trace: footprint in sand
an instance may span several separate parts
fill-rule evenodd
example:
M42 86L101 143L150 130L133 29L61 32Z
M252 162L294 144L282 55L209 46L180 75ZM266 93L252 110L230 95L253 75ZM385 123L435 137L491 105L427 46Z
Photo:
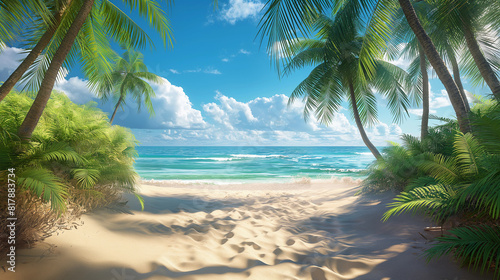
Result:
M204 240L204 237L197 231L193 228L191 228L184 233L184 234L189 236L190 237L194 240L200 242Z
M324 271L320 268L316 267L313 267L310 272L312 280L327 280L325 276L325 275Z
M242 242L241 245L246 245L251 246L256 250L260 250L261 248L262 247L257 244L253 242Z
M234 232L231 232L227 233L221 241L221 245L224 245L228 240L229 239L233 237L234 237Z
M241 247L237 245L232 244L232 245L229 246L238 253L242 253L245 249L244 247Z
M306 242L309 243L313 243L311 244L317 243L321 241L321 238L318 236L310 235L306 235L305 238L306 238Z
M291 239L289 239L286 241L286 245L291 246L295 244L295 240Z

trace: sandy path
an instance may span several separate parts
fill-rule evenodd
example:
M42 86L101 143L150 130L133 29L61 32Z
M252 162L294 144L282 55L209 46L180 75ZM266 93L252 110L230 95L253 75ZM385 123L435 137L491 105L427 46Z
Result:
M468 272L446 258L428 264L420 255L425 247L429 246L419 234L429 222L419 217L401 216L384 223L379 220L391 195L352 196L358 189L353 183L333 181L310 183L211 186L207 185L192 185L188 186L143 184L141 191L146 201L146 209L142 213L135 199L131 198L127 209L101 210L82 217L84 224L75 230L63 231L39 244L34 249L18 251L17 273L0 272L1 279L73 280L84 279L127 280L152 279L317 279L489 279L488 277Z

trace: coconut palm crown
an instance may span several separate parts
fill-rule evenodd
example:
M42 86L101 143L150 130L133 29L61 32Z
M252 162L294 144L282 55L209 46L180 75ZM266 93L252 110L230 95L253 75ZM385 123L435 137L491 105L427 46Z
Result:
M348 22L341 20L341 14L332 19L324 15L318 15L313 27L318 31L315 39L301 39L291 44L293 55L285 65L283 74L286 75L296 69L311 65L315 66L308 77L298 85L291 95L290 102L292 102L297 98L303 96L305 103L304 115L306 119L312 112L325 125L331 123L336 112L340 109L341 103L346 96L350 103L351 111L364 142L376 158L380 158L380 153L369 140L362 125L372 125L377 123L377 112L375 90L387 98L388 106L397 122L404 117L411 102L410 97L407 93L409 82L407 73L399 67L381 59L375 59L375 70L371 77L362 75L358 70L360 63L360 53L363 43L363 39L359 31L359 21Z
M99 86L101 100L106 101L111 95L116 101L116 103L114 111L110 119L110 123L112 123L119 107L121 107L125 104L128 94L137 102L139 112L143 102L151 116L154 115L154 110L151 98L155 97L155 93L149 82L153 82L159 84L163 82L162 78L154 74L149 72L143 61L143 56L140 52L130 49L128 49L121 57L117 59L114 69L110 75L110 78L103 78Z

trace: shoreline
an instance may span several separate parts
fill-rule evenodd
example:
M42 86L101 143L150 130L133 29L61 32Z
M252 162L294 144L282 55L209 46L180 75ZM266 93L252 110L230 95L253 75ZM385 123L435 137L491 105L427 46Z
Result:
M487 275L469 272L446 257L428 264L420 255L430 244L419 233L432 223L421 217L408 215L395 217L384 224L380 221L385 205L394 196L388 193L353 196L359 189L357 181L344 180L319 182L216 185L155 185L142 182L139 190L145 200L145 209L141 213L139 204L133 196L125 196L128 201L126 207L113 207L99 210L83 215L76 229L60 231L31 249L18 250L17 273L1 272L3 279L76 279L136 280L141 279L302 279L313 280L338 279L489 279Z
M144 185L161 186L180 188L195 188L198 186L233 186L232 189L236 186L246 186L244 189L250 190L249 186L255 187L259 190L259 186L266 185L272 185L272 189L274 189L278 186L287 186L292 187L295 185L322 184L360 184L364 178L353 177L349 176L332 176L329 178L312 178L304 176L297 176L288 178L268 180L255 179L253 180L238 180L234 179L222 180L213 179L201 180L189 180L167 179L148 179L140 178L138 186Z

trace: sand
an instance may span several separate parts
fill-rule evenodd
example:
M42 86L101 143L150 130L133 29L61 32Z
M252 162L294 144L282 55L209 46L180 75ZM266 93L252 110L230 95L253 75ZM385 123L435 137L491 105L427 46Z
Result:
M126 206L98 210L83 216L74 229L61 231L30 249L18 250L18 261L15 272L0 272L0 279L81 280L198 279L311 279L315 280L334 279L488 279L492 277L469 272L447 257L428 263L422 256L423 250L430 246L430 242L420 235L431 222L421 217L408 215L398 216L385 223L380 221L385 205L394 195L389 193L375 195L355 196L360 181L341 180L305 181L286 184L248 184L220 185L143 182L140 189L147 205L141 213L139 203L131 196Z

